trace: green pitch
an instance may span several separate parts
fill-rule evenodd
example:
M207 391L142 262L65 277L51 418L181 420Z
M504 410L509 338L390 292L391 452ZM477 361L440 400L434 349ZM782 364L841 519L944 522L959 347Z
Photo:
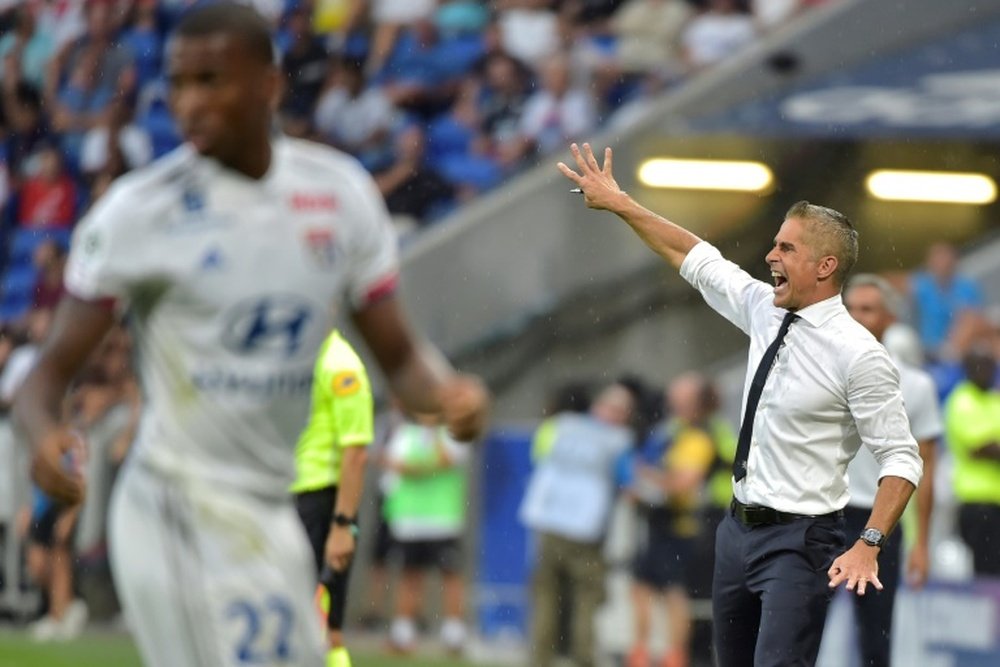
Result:
M4 633L0 635L0 667L143 667L131 642L126 637L112 636L87 637L68 643L40 645L21 635ZM415 657L390 657L376 653L364 653L356 651L351 653L354 667L469 667L472 663L456 660Z

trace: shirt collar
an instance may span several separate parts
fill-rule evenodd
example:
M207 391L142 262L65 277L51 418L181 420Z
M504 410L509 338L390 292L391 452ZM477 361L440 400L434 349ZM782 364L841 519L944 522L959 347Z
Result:
M799 317L813 327L817 328L822 326L835 316L846 311L841 294L838 294L810 305L795 312Z

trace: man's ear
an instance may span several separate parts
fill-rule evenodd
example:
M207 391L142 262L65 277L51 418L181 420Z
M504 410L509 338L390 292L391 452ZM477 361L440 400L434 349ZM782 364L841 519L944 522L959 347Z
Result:
M268 70L263 82L265 93L267 95L272 112L276 113L279 107L285 91L285 80L280 69L275 66L271 66Z
M830 279L835 273L839 265L839 261L835 256L829 255L820 259L817 266L817 277L819 281L824 281Z

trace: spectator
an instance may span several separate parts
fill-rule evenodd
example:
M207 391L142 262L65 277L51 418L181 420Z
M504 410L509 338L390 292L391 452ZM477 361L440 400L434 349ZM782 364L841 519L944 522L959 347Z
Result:
M51 138L47 120L43 113L42 101L37 91L29 85L20 81L15 81L15 77L6 76L2 83L2 99L4 115L8 120L9 124L6 147L8 170L13 183L18 183L23 174L25 164L37 149Z
M467 200L499 183L502 176L501 166L489 153L489 141L481 131L482 123L477 106L477 86L471 80L466 83L452 109L432 122L427 131L428 139L427 164L444 178L454 188L459 199Z
M7 359L0 374L0 404L6 409L11 405L16 391L33 367L40 345L47 335L52 315L50 310L42 308L37 308L29 311L24 320L24 327L25 341L15 347Z
M515 165L523 156L523 151L517 149L520 124L528 98L528 80L530 76L525 67L512 57L500 50L487 56L481 66L482 84L479 89L477 104L483 130L488 143L488 152L495 157L502 166L509 168Z
M731 56L751 43L756 38L756 29L752 17L739 7L738 0L709 0L706 10L692 19L684 31L682 38L686 65L691 70L699 70L713 65Z
M128 27L123 31L120 41L128 50L134 59L137 90L141 90L145 85L153 81L160 75L164 45L161 30L157 0L136 0L133 6Z
M136 80L133 59L128 49L114 41L116 27L112 0L87 0L85 5L86 29L85 33L65 46L50 62L45 85L45 101L53 110L53 127L63 134L63 145L71 164L76 165L84 132L99 124L116 96L126 97L133 92Z
M961 358L963 350L951 349L950 340L962 319L980 310L984 303L982 291L974 280L957 272L958 255L953 245L943 242L932 244L928 249L924 269L913 274L909 284L914 306L917 326L924 347L928 354L936 358L941 357L956 359Z
M553 663L557 640L557 614L562 608L559 583L565 576L572 602L571 639L571 656L578 667L591 667L597 663L594 648L594 616L604 597L605 566L602 548L619 480L622 463L632 446L634 437L630 426L636 407L635 396L621 384L611 384L599 394L587 415L566 413L557 416L551 449L538 463L530 479L519 512L522 523L536 533L538 553L532 583L532 603L531 664L535 667L550 667Z
M594 128L596 121L594 101L586 89L571 84L568 58L560 55L549 59L541 68L542 87L528 99L521 122L521 136L513 150L515 155L522 157L536 150L543 155L563 147L568 142L581 136Z
M150 135L134 122L134 108L129 101L119 98L110 107L97 124L85 134L81 147L79 168L88 181L92 182L96 175L103 172L119 175L126 171L146 165L153 160L154 147Z
M666 667L685 667L689 664L692 631L689 592L695 568L705 566L695 559L695 547L703 527L700 511L703 488L725 452L735 453L735 439L730 427L713 416L718 402L714 390L704 377L697 373L688 373L675 378L667 394L671 419L655 430L644 446L636 468L635 493L641 518L640 544L634 565L633 601L636 633L626 667L648 667L652 664L648 650L654 596L660 596L665 604L671 646L660 664ZM715 525L703 528L714 532Z
M391 533L402 557L402 578L397 594L396 613L390 629L390 643L394 650L409 654L416 646L415 618L422 593L424 574L431 568L439 569L442 575L444 618L440 632L442 642L450 652L462 651L466 636L464 617L464 588L460 539L465 526L466 488L465 463L468 457L468 448L450 437L436 415L416 415L414 420L402 423L390 439L386 456L388 468L397 474L397 480L386 498L385 512Z
M40 90L44 81L45 65L51 56L54 47L50 34L38 29L32 9L25 4L14 10L14 28L0 39L0 59L10 59L10 71L3 71L3 79L15 73L16 78Z
M559 417L565 413L587 414L591 406L591 398L589 388L582 382L572 381L559 386L549 397L545 407L543 420L536 430L532 438L531 457L533 463L537 465L541 461L548 456L553 446Z
M681 35L693 12L691 5L685 0L629 0L611 18L611 28L617 39L615 58L619 70L623 72L644 74L654 72L663 77L670 78L678 76L683 70L681 47Z
M996 388L997 362L992 350L985 346L972 348L965 356L962 362L967 379L956 387L947 400L944 409L945 433L948 446L954 458L954 494L959 503L959 533L972 552L975 576L1000 577L1000 392Z
M34 503L28 519L22 511L21 527L22 536L27 538L26 565L31 580L42 589L47 599L47 613L30 627L30 634L36 642L73 639L82 632L89 615L86 603L74 597L73 560L72 542L74 530L79 513L79 505L71 507L57 504L36 489Z
M38 275L33 292L33 307L37 308L53 310L64 293L63 277L67 255L66 250L56 241L50 239L44 241L38 245L33 254L32 261Z
M54 146L49 146L40 150L36 156L36 173L28 177L22 185L19 209L17 219L20 226L26 228L68 228L76 221L77 187L64 167L62 153Z
M332 78L332 84L320 99L315 118L316 126L330 143L355 155L373 175L390 211L394 214L412 216L421 220L432 210L432 206L451 195L451 188L437 174L423 167L424 136L417 124L407 121L392 105L380 87L365 87L361 63L351 60L342 60Z
M498 25L500 32L500 39L503 50L524 63L533 66L542 64L545 60L557 54L561 43L560 35L559 17L551 8L552 3L547 0L498 0L494 3L498 14Z
M463 77L473 66L481 51L470 54L461 48L453 49L451 44L443 39L435 24L430 20L420 20L402 32L390 59L381 73L373 78L373 82L383 86L394 105L426 119L440 113L448 108Z
M329 64L329 55L321 40L311 32L309 9L307 4L301 4L288 14L286 28L290 38L290 44L282 59L282 67L286 81L286 89L282 107L285 123L293 125L292 135L303 136L307 133L312 113L323 87Z
M368 0L371 7L371 17L375 26L367 69L369 73L378 73L383 69L394 49L400 33L405 27L430 18L436 5L435 0Z

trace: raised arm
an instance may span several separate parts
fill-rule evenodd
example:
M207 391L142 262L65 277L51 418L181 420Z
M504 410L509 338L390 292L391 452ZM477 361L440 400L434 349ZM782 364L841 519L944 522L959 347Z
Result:
M82 477L66 469L63 462L64 454L78 444L78 440L62 421L61 407L69 385L89 356L115 322L113 310L103 304L94 303L67 296L60 303L56 311L50 335L43 345L35 366L16 395L13 406L13 420L31 444L34 452L31 471L33 479L44 492L55 500L71 505L82 499L84 487Z
M557 165L560 171L583 191L585 204L590 208L610 211L624 220L651 249L670 263L674 268L679 269L688 253L701 239L689 231L640 205L619 187L612 174L613 160L611 147L605 149L603 168L599 165L589 144L585 143L580 148L574 143L569 147L579 169L579 173L560 161Z
M487 389L477 377L457 373L435 348L417 342L404 317L396 295L389 295L353 313L354 323L368 345L389 382L392 391L409 411L440 413L451 434L458 440L471 440L481 435L486 426L489 401Z

